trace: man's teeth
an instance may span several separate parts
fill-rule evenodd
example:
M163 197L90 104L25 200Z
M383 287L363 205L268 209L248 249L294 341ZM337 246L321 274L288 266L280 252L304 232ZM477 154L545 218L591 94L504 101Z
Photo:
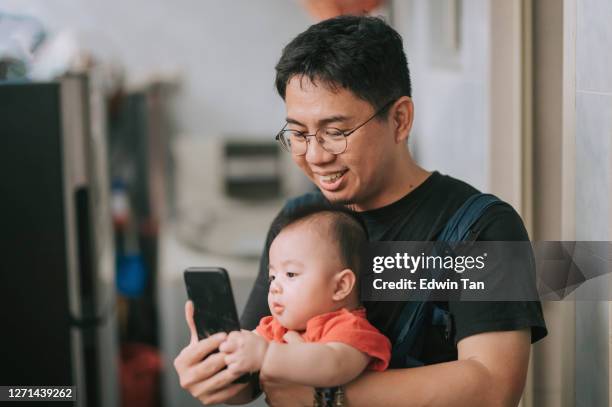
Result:
M321 177L324 182L332 182L341 177L344 173L345 172L341 171L333 174L325 175L324 175Z

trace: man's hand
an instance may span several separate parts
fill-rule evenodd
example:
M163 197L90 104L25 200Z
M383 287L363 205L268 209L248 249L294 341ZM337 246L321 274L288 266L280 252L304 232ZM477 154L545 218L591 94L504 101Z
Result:
M174 366L179 376L181 387L187 390L193 396L201 401L204 405L223 403L244 389L249 384L233 384L231 383L241 375L226 369L225 353L212 353L227 339L227 334L220 333L199 341L197 337L197 333L193 319L193 302L187 301L185 308L186 319L191 333L191 341L174 360Z
M265 356L268 347L268 343L265 339L254 333L246 330L236 331L230 333L225 341L219 346L219 350L226 355L224 360L228 367L228 370L238 375L254 372L261 370Z

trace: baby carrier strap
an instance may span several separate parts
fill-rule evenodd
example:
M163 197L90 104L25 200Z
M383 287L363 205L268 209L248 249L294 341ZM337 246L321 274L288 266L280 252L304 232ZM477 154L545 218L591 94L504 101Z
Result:
M448 310L433 301L407 301L403 308L392 331L396 339L393 346L390 367L397 368L415 367L425 365L420 359L422 352L427 325L444 326L446 339L450 337L452 329L452 317ZM469 197L447 222L439 235L437 241L442 242L451 242L472 241L476 239L480 231L475 228L478 221L489 208L495 205L508 205L491 194L478 193ZM426 298L431 294L424 292Z

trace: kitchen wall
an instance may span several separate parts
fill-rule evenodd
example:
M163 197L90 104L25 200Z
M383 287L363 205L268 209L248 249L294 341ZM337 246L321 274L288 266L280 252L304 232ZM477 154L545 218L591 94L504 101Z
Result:
M230 273L238 308L243 308L257 271L257 260L252 257L260 252L268 225L282 202L278 200L260 205L231 202L223 195L222 139L227 137L274 141L274 135L284 124L284 106L274 87L274 67L285 44L313 22L296 0L204 0L125 0L30 0L3 0L0 4L0 12L37 17L53 33L70 30L79 44L106 63L113 62L123 66L129 86L136 86L159 74L179 77L180 87L171 105L177 140L171 147L176 163L176 198L179 208L179 222L163 222L159 242L158 306L160 347L163 360L162 398L166 406L195 406L201 404L181 388L171 362L188 341L183 309L186 297L181 271L190 266L217 265L226 267ZM283 180L285 193L296 194L306 188L306 181L287 157L283 156L286 169ZM180 224L192 226L188 231ZM262 400L253 405L265 405Z
M138 83L155 71L182 73L182 87L176 101L175 117L179 133L188 137L205 138L234 134L257 138L271 137L282 123L284 107L273 86L274 66L284 45L313 22L296 0L267 0L263 2L210 0L179 0L174 2L135 0L130 2L91 0L75 2L67 0L43 1L4 0L1 10L33 15L39 18L51 29L70 28L79 34L79 40L106 60L119 60L126 66L129 82ZM446 61L434 52L431 28L435 8L426 0L392 1L391 20L404 39L413 82L416 117L411 142L418 159L426 168L439 170L465 180L482 189L488 188L489 77L489 0L461 1L456 21L458 33L458 51Z
M0 11L16 14L26 14L38 17L49 30L69 29L78 34L78 41L106 61L112 60L121 62L126 68L129 82L141 82L154 72L178 73L182 75L182 86L176 107L176 119L181 133L197 137L207 137L229 133L257 137L271 137L283 125L284 107L274 88L274 66L287 42L313 22L296 0L268 0L262 1L240 0L178 0L174 1L156 0L53 0L2 0Z

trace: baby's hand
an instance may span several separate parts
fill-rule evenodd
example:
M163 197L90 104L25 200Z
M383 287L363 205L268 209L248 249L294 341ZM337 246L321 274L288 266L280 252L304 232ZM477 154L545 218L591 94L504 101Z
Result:
M286 343L295 343L304 342L303 338L301 336L298 332L290 330L291 331L287 331L284 335L283 338Z
M255 372L261 369L268 346L268 342L263 338L250 331L244 330L231 332L226 339L219 347L219 351L225 353L225 362L229 371L241 374Z

